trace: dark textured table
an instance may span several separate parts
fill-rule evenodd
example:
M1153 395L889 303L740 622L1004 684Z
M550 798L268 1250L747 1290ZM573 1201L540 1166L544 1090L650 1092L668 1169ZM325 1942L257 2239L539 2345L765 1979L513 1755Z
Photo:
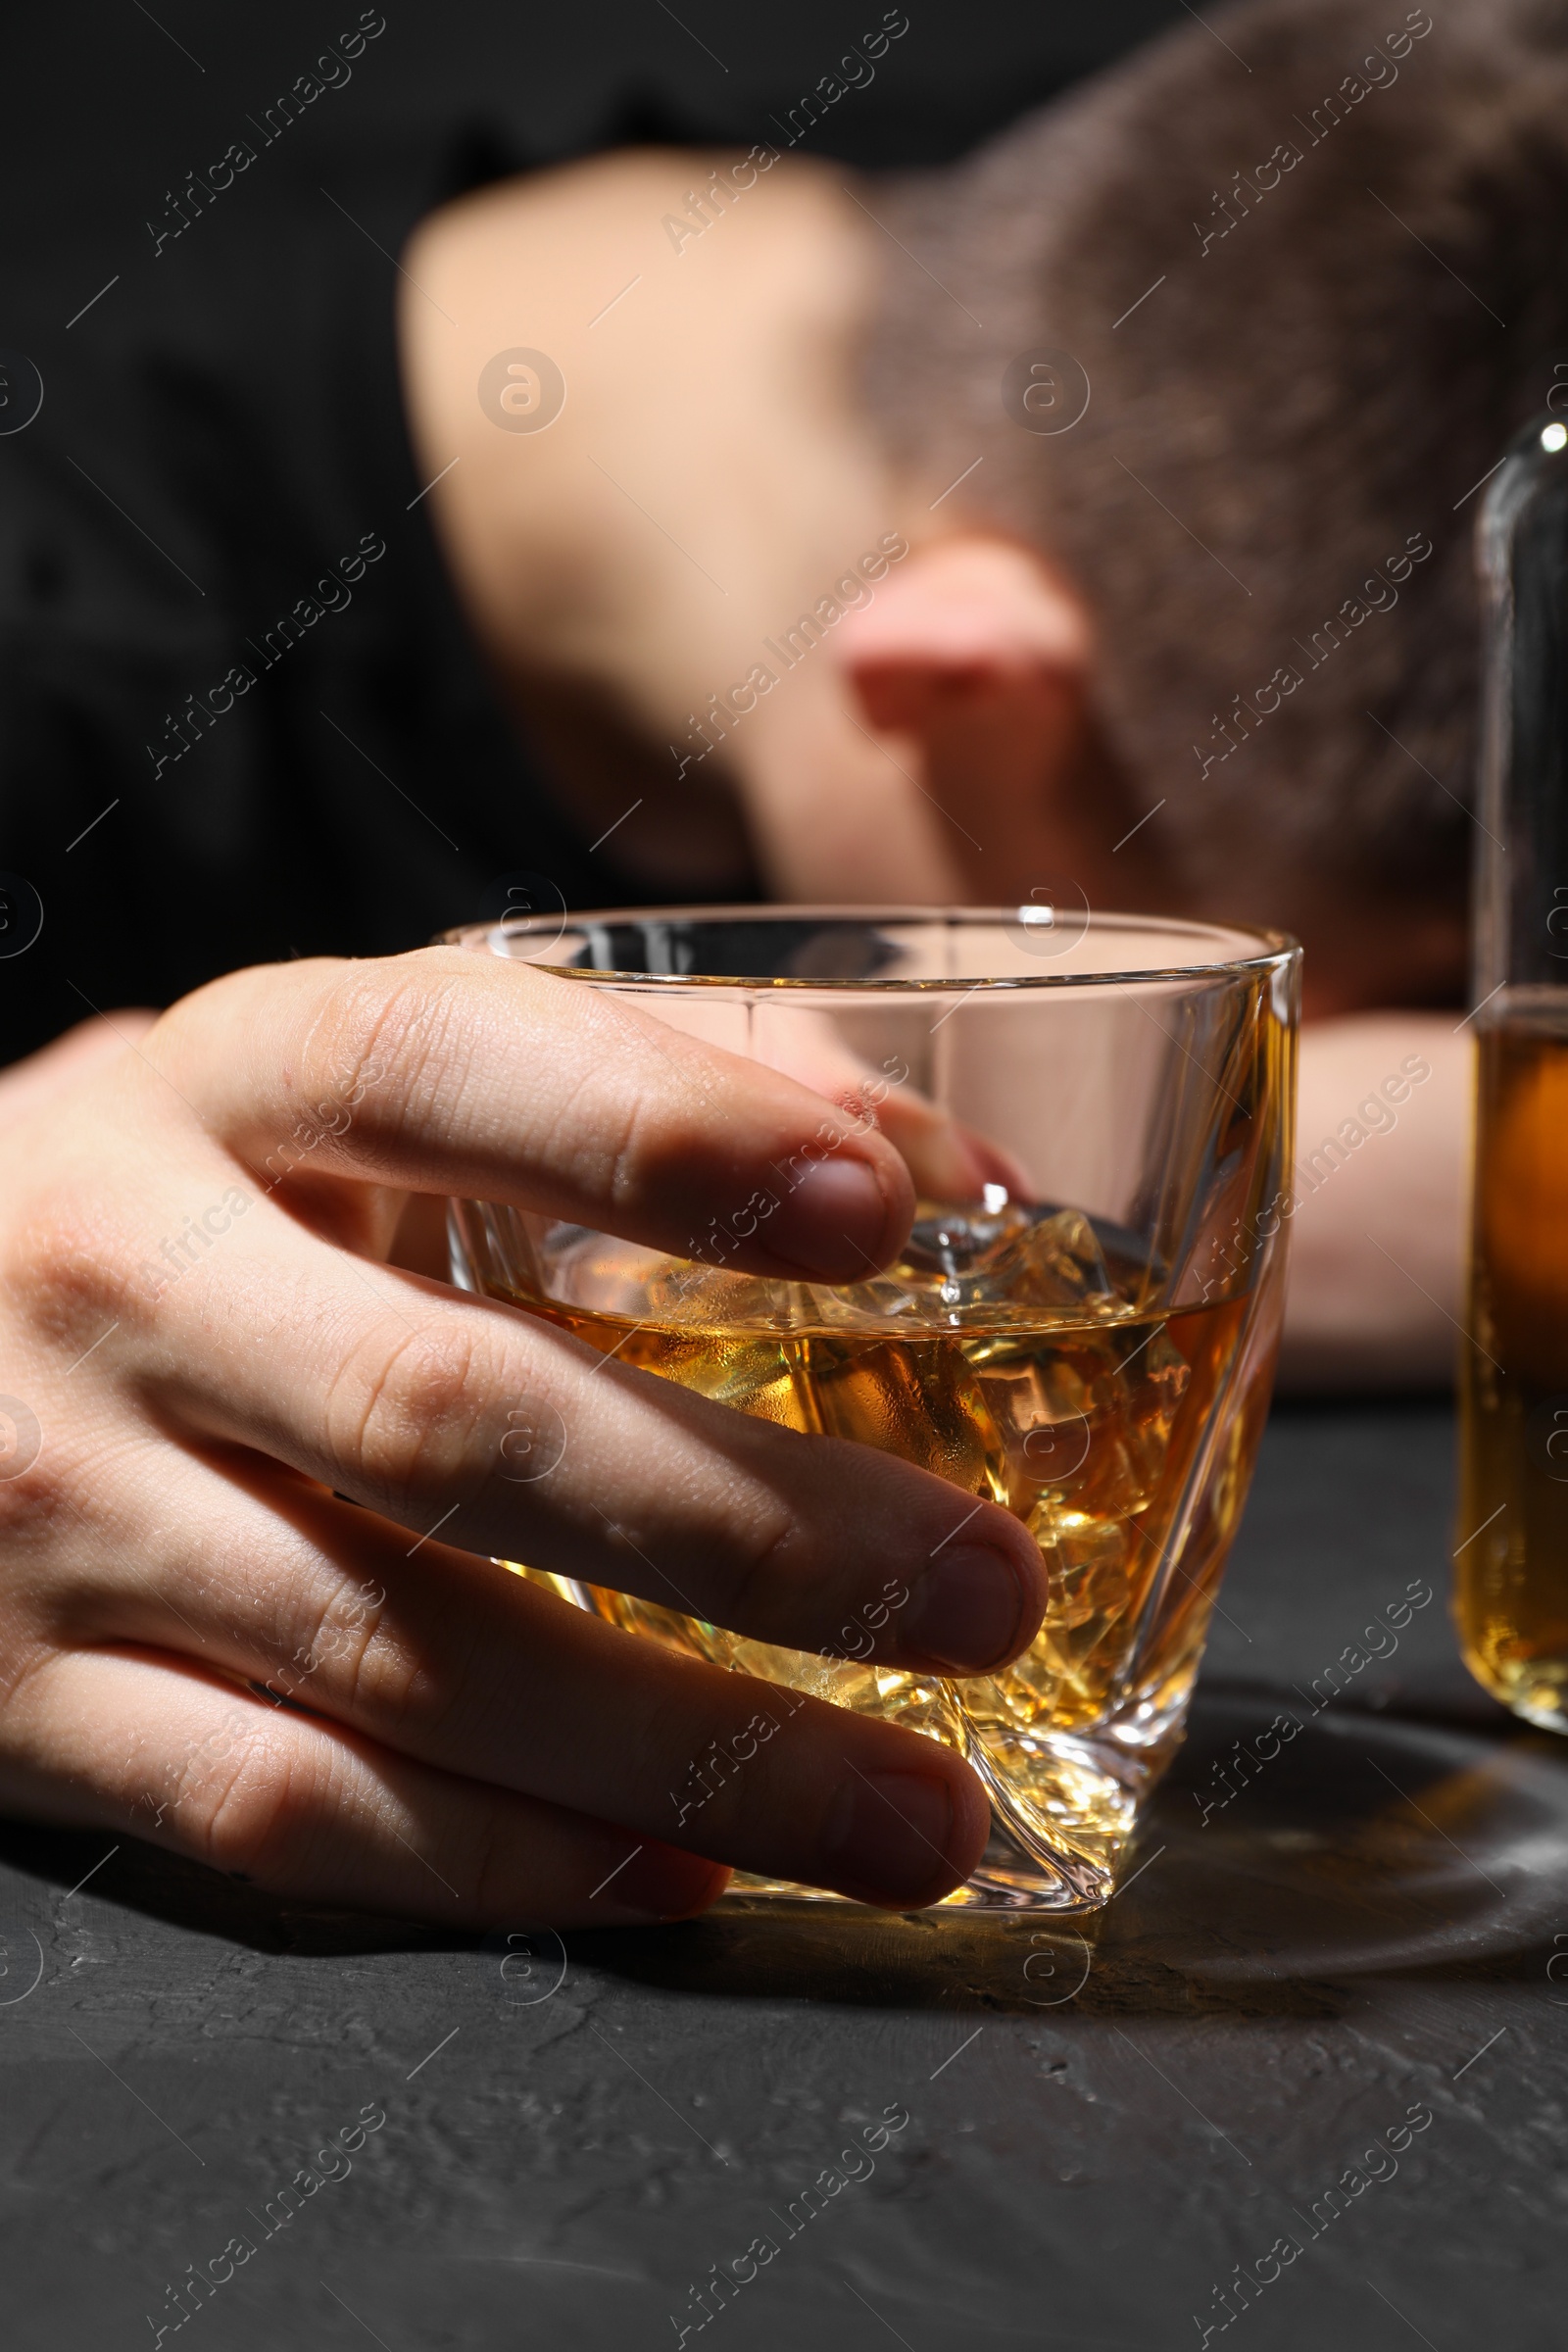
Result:
M1272 1425L1185 1752L1152 1811L1135 1877L1088 1937L1029 1920L726 1914L671 1932L505 1943L291 1913L132 1843L7 1827L1 1835L0 2340L10 2352L183 2343L235 2352L300 2346L595 2348L719 2341L738 2348L1009 2345L1149 2352L1240 2334L1253 2348L1561 2352L1568 2197L1568 1747L1511 1725L1462 1675L1446 1616L1451 1433L1446 1412L1416 1406L1285 1410Z

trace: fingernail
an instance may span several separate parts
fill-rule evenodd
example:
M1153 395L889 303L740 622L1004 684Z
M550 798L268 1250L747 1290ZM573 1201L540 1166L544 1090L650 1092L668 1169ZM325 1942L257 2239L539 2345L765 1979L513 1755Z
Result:
M1001 1552L973 1544L945 1550L913 1589L903 1625L901 1645L959 1674L999 1666L1014 1650L1026 1596L1016 1566Z
M809 1276L838 1283L866 1278L879 1268L879 1250L887 1224L887 1204L872 1169L858 1157L811 1161L782 1200L763 1230L769 1247L781 1260Z
M842 1789L830 1813L822 1844L822 1875L825 1883L857 1899L893 1908L914 1908L937 1900L952 1889L962 1874L948 1859L955 1827L952 1793L944 1779L919 1773L884 1772L872 1775L854 1774Z
M618 1906L665 1923L694 1916L715 1898L729 1875L725 1866L658 1842L648 1842L603 1890Z

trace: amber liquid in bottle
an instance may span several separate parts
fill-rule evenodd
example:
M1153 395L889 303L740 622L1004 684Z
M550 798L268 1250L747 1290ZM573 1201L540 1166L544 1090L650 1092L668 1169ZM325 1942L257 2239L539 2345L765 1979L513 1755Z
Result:
M1455 1614L1467 1663L1482 1684L1518 1714L1551 1729L1568 1732L1568 1009L1560 1004L1515 1006L1480 1035L1471 1287L1461 1388L1462 1437Z

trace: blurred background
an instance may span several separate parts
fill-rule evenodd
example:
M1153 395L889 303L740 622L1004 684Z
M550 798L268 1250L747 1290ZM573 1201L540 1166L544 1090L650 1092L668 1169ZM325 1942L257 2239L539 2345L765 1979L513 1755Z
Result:
M401 7L394 1L357 101L365 125L381 129L462 115L514 140L520 161L555 160L629 134L641 118L645 134L714 141L770 137L769 115L830 71L842 49L882 21L879 0L848 13L836 0L800 0L788 10L745 12L708 0L603 0L599 6L517 9L502 0ZM331 19L300 0L214 9L172 0L156 10L91 0L71 12L18 11L0 34L0 57L11 97L0 174L10 226L7 277L40 219L72 218L112 244L115 224L140 233L141 177L157 184L184 156L235 135L234 118L306 68L319 47L360 17L351 0ZM1160 0L1109 0L1093 10L1054 0L1024 7L915 0L908 37L874 82L820 127L810 144L870 168L944 160L1138 43L1183 13Z
M367 9L89 0L81 9L9 11L0 38L6 120L0 166L7 235L0 286L0 357L21 401L41 377L44 405L24 430L0 430L0 864L42 901L44 929L30 953L0 962L0 1065L104 1005L167 1002L220 970L295 954L395 952L478 913L495 877L524 868L559 877L576 904L637 896L606 854L589 875L514 730L504 723L455 612L416 493L396 392L394 259L417 220L454 194L505 174L623 142L759 142L885 13L818 4L746 13L702 0L519 10L499 0ZM916 9L874 72L798 144L870 169L941 162L1156 31L1179 12L1151 0L1097 8L952 6ZM208 734L188 710L368 529L389 548L358 600ZM267 114L331 43L351 54L350 69L274 135ZM238 140L257 160L224 186L213 168Z

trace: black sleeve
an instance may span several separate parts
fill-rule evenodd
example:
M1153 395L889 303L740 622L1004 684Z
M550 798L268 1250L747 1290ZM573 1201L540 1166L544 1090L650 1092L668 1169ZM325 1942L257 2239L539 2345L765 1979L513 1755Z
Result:
M552 798L481 669L444 577L403 425L394 338L395 254L432 205L524 162L492 136L457 126L414 156L390 143L304 142L308 125L291 120L269 140L260 122L229 183L175 191L113 284L68 328L61 294L81 289L81 242L40 240L29 258L38 284L27 355L43 376L44 405L26 429L0 435L0 865L42 901L42 932L20 954L34 901L14 889L0 942L0 1063L47 1039L95 1007L165 1003L224 968L297 954L395 952L476 913L495 876L531 870L576 905L637 895L606 851L595 856Z

